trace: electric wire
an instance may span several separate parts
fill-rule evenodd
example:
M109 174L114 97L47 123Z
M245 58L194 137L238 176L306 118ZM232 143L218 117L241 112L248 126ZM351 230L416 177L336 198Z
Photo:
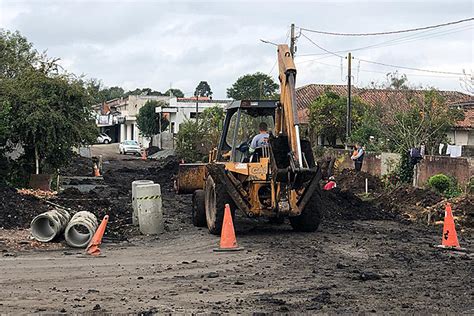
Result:
M387 35L412 32L438 28L462 23L472 21L474 20L474 17L464 19L450 22L427 26L408 29L397 30L395 31L372 32L364 33L353 33L333 32L323 31L310 29L308 28L300 27L300 30L319 34L339 36L374 36Z
M397 68L423 72L436 73L442 74L457 75L464 75L464 73L451 72L447 71L441 71L435 70L423 69L412 67L396 65L373 61L359 58L354 58L363 62L379 65L387 67ZM307 39L307 40L320 49L328 53L338 57L340 58L344 58L344 57L323 47L315 42L310 38L303 33L301 35Z

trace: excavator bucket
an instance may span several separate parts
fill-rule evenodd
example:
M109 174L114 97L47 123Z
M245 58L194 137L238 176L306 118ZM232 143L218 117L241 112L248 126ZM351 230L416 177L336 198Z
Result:
M196 190L203 189L206 180L207 174L207 169L206 167L207 163L189 163L185 164L180 164L179 166L178 175L175 184L175 188L178 194L187 194L192 193Z

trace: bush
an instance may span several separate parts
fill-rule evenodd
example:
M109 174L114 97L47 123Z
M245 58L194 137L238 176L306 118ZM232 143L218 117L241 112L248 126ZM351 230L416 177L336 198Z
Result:
M433 176L428 179L428 186L444 196L448 198L459 196L461 192L456 179L443 174L438 174Z
M451 178L443 174L438 174L433 176L428 179L428 186L433 189L442 194L448 190L451 185Z

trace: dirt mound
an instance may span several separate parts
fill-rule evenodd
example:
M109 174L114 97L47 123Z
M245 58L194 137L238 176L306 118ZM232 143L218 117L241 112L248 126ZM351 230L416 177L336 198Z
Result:
M335 188L328 191L322 191L323 214L326 219L360 220L372 220L393 219L397 217L397 213L377 207L372 202L363 200L350 191L342 190L339 188Z
M365 193L365 179L368 179L368 186L369 192L374 193L381 193L384 189L384 185L380 179L380 178L365 172L357 172L352 169L343 169L340 173L336 175L336 181L338 187L345 191L350 191L356 194Z
M456 223L462 228L474 229L474 196L471 194L466 194L455 198L444 200L442 200L436 204L429 207L427 207L425 211L426 215L422 214L420 215L423 219L427 219L427 215L429 212L431 222L438 222L443 221L446 204L447 202L451 203L453 214L456 219Z
M60 169L60 174L64 176L93 176L93 164L92 159L79 156L74 156L71 160L68 165Z
M177 173L179 161L176 157L169 157L158 161L143 161L139 160L131 161L115 162L107 166L103 176L106 187L99 187L87 193L82 193L78 190L74 188L69 188L60 193L57 198L57 203L65 207L69 207L74 211L79 211L83 210L91 212L100 218L107 214L109 215L109 224L106 233L107 237L120 240L124 240L128 237L138 233L137 228L132 226L131 187L131 183L136 180L151 180L161 185L162 196L163 200L163 207L165 211L172 210L177 213L182 204L173 191L173 182L174 178ZM173 215L169 221L173 222Z
M19 194L15 189L7 187L0 187L0 227L8 229L15 228L24 228L29 227L31 220L37 215L52 208L46 204L33 196Z

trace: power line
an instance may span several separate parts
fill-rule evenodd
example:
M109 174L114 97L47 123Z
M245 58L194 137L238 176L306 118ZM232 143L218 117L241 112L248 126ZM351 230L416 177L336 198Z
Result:
M339 36L373 36L386 35L404 33L412 32L431 29L452 25L466 22L473 21L474 17L470 17L472 18L468 18L456 21L433 25L422 27L392 31L377 32L365 33L352 33L332 32L316 30L305 28L300 27L300 30L321 34Z
M329 54L331 54L340 58L344 58L343 56L339 55L336 53L328 50L321 46L315 42L310 38L303 33L300 34L307 39L307 40L320 49L324 51Z
M459 32L465 31L474 28L470 25L468 26L463 26L450 29L438 32L431 32L431 30L425 31L415 34L404 36L398 38L380 42L366 46L336 51L333 53L344 53L364 50L366 49L386 47L391 46L409 43L414 41L427 39ZM316 53L312 54L307 54L299 55L299 57L306 56L319 56L328 55L328 53ZM427 34L421 34L423 33L429 33Z
M454 75L465 75L462 73L450 72L444 71L430 70L426 69L422 69L411 67L397 65L389 64L378 62L357 58L355 59L365 62L380 65L388 67L404 69L417 71L433 73L445 74ZM308 37L303 33L301 33L301 35L311 42L314 45L320 49L330 54L331 54L340 58L344 58L344 57L334 52L328 50L318 44Z
M376 62L368 60L357 58L359 60L368 63L385 66L388 67L404 69L417 71L433 73L445 74L452 75L465 75L462 73L451 72L445 71L432 70L426 69L422 69L411 67L395 65L387 64L379 62Z

